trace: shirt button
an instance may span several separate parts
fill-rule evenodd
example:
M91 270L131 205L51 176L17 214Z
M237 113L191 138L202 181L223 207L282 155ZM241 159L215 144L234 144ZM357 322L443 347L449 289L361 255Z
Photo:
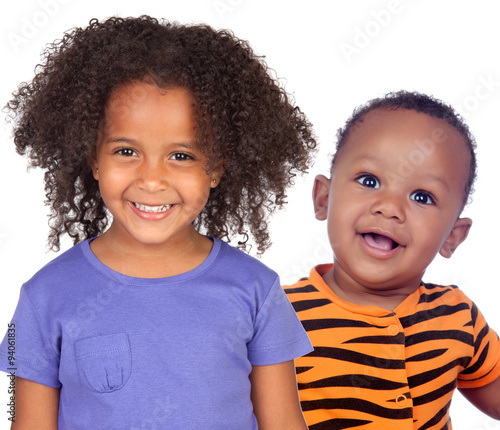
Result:
M399 327L396 325L392 325L388 327L388 331L390 335L394 336L398 334L399 332Z
M399 406L405 406L406 404L408 399L407 398L405 395L399 395L396 399L396 404Z

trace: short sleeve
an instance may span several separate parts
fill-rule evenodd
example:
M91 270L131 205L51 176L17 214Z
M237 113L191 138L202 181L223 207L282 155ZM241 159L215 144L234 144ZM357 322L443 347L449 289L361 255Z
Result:
M474 355L466 368L458 375L458 388L476 388L486 385L500 377L500 344L498 335L488 325L485 319L474 303L471 303L471 323L473 328L474 344Z
M292 360L308 353L312 351L313 349L308 337L293 308L280 285L279 278L277 277L262 305L258 311L254 326L254 335L248 346L249 359L252 365L270 365Z
M41 324L41 320L24 286L21 290L19 301L13 317L6 334L0 346L0 370L8 373L12 373L16 376L56 388L61 385L58 378L59 356L48 341Z

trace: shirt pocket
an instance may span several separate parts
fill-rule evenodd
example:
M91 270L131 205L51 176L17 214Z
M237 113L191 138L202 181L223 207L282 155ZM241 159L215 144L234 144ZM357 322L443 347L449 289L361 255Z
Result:
M131 373L131 350L127 333L117 333L97 336L76 341L75 344L75 357L80 381L83 386L89 390L100 393L109 393L121 389L127 381Z

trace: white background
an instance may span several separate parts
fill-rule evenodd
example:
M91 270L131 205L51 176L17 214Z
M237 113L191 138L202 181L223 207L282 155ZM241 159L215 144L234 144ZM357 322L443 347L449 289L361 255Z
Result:
M438 257L426 274L426 281L457 284L471 296L487 318L491 326L500 331L498 264L500 235L497 218L499 210L500 106L500 26L498 22L500 7L496 1L369 0L334 2L322 1L268 0L124 1L20 0L2 2L0 9L1 58L0 105L4 105L20 81L31 79L43 47L59 37L69 28L86 25L91 18L105 18L112 15L135 16L146 14L186 23L204 22L218 28L230 28L239 37L250 41L257 53L264 55L314 125L321 147L316 163L309 175L299 180L289 194L289 204L286 210L273 218L271 228L274 245L262 260L279 272L284 283L291 283L307 273L314 263L332 261L326 238L325 224L314 219L310 195L314 174L327 173L336 132L357 105L389 91L404 89L425 92L454 105L467 120L478 142L479 175L473 200L464 213L475 221L469 238L449 261ZM14 152L10 128L2 119L0 129L1 159L0 178L2 204L0 214L0 332L4 332L16 304L21 284L55 255L46 251L47 209L44 205L42 173L36 170L27 173L25 160ZM500 424L479 413L457 393L451 409L455 430L500 429ZM7 377L0 384L0 429L7 429Z

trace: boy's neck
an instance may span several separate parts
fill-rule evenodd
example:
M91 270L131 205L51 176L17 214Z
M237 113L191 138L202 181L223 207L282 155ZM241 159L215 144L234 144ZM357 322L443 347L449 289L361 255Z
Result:
M365 286L352 279L342 270L338 268L338 264L334 264L334 267L322 275L322 278L332 291L342 300L361 306L375 306L392 312L411 294L419 288L420 284L420 280L416 280L410 285L393 288L378 289Z

